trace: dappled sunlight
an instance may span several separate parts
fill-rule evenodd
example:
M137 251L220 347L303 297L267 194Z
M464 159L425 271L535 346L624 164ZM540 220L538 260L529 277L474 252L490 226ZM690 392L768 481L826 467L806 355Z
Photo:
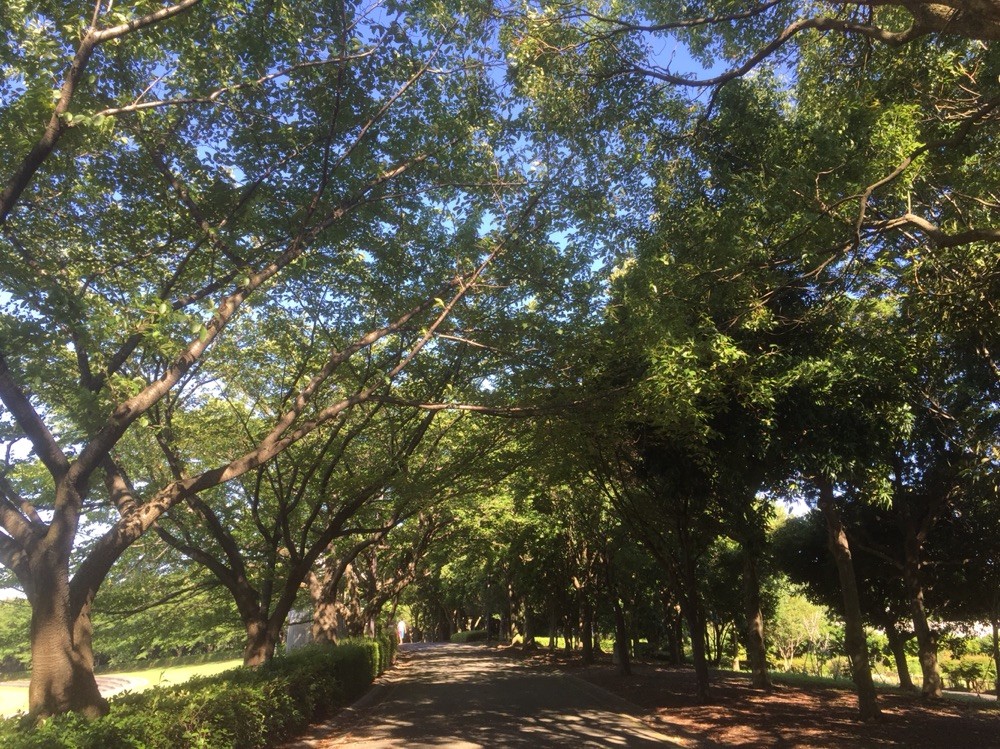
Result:
M541 672L528 666L497 657L489 648L444 645L420 652L407 654L401 668L390 676L387 696L348 735L317 745L325 748L398 746L505 747L591 746L620 747L684 746L607 703L612 697L572 677L552 672Z
M659 730L702 737L697 746L817 748L862 747L995 747L1000 733L1000 714L988 703L978 706L947 700L929 703L914 695L889 692L879 695L883 719L869 725L858 720L857 699L848 682L843 688L819 685L805 687L778 685L766 692L751 688L747 677L721 673L713 679L710 704L698 704L694 697L694 675L691 669L637 664L631 677L621 677L609 663L577 670L582 677L643 707L645 719Z

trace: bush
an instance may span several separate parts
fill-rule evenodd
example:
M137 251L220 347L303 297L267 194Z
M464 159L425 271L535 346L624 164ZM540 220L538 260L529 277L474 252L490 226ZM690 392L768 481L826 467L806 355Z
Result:
M155 688L139 694L126 693L111 700L111 714L90 723L74 715L59 716L33 728L22 717L0 721L0 746L11 749L198 749L263 749L286 741L314 721L322 719L360 695L391 662L395 648L391 637L375 640L351 640L335 646L315 645L303 648L256 669L236 669L213 676L197 678L176 686Z
M991 657L983 654L966 654L955 660L942 659L941 668L953 688L973 691L978 694L988 690L994 678L994 665Z
M468 630L470 631L457 632L452 635L449 642L456 643L469 643L483 641L487 640L487 632L484 630Z

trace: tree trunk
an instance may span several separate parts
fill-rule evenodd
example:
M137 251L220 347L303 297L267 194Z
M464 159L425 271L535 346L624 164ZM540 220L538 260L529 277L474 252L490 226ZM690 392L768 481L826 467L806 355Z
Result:
M313 607L312 623L310 629L311 641L336 643L339 638L339 627L342 617L338 617L337 585L330 585L331 575L329 569L323 579L311 571L306 578Z
M665 634L667 642L667 647L670 663L675 666L680 666L683 662L683 645L682 618L677 611L671 597L664 593L663 602L665 629Z
M712 622L711 638L712 652L711 661L714 666L718 668L721 664L723 655L723 643L725 631L725 626L714 620Z
M995 672L995 693L1000 700L1000 622L995 611L991 617L992 633L992 648Z
M763 689L771 688L771 684L767 669L764 621L761 609L760 585L757 567L757 560L751 550L744 546L743 585L743 598L747 627L747 655L751 671L753 687Z
M310 630L311 639L315 642L325 642L336 643L339 638L338 627L342 617L338 617L338 607L337 602L325 601L315 601L313 607L313 618Z
M108 713L108 702L100 695L94 674L89 606L72 622L69 603L68 581L50 586L37 585L37 576L35 590L44 590L48 595L32 595L31 644L32 666L29 690L29 714L38 719L70 711L77 712L89 718L96 718Z
M582 645L582 660L584 664L592 664L595 658L594 654L593 639L593 610L592 605L588 602L584 602L582 609L581 634L580 638Z
M923 591L919 570L920 566L920 543L910 523L905 526L903 577L909 600L909 605L918 646L918 654L923 680L921 692L924 697L937 698L942 695L943 684L938 663L936 643L927 620Z
M520 606L523 613L522 619L523 625L523 645L534 644L536 635L535 630L535 620L526 602L522 601Z
M706 644L708 635L706 617L703 609L699 592L699 574L696 561L690 553L685 553L684 558L683 576L679 581L683 588L680 598L681 613L687 623L692 647L692 659L696 676L696 692L699 703L709 702L709 673L706 649Z
M906 657L905 644L906 639L896 628L891 622L885 626L885 630L890 650L892 653L898 676L900 688L906 690L916 690L914 685L910 674Z
M629 642L630 642L623 609L620 599L616 596L614 600L615 638L614 650L617 660L619 673L624 676L631 675L631 670L629 648Z
M512 634L514 615L516 608L512 582L508 578L506 586L506 594L500 620L500 630L498 633L498 639L502 642L510 642L512 638Z
M448 642L453 632L452 628L451 619L447 610L441 605L438 611L438 623L436 629L435 636L438 641Z
M844 604L845 628L845 648L851 663L852 676L858 692L860 718L866 721L880 718L880 712L870 666L858 591L848 539L834 498L832 483L823 479L819 484L820 494L819 507L827 523L829 547L836 563Z
M709 701L709 672L706 651L706 642L707 630L705 618L698 603L685 596L682 600L682 613L687 621L692 649L692 661L694 666L696 678L696 693L699 702L705 703Z
M254 667L262 665L268 662L273 658L280 629L269 627L268 622L260 618L254 618L244 622L246 637L243 654L245 667Z

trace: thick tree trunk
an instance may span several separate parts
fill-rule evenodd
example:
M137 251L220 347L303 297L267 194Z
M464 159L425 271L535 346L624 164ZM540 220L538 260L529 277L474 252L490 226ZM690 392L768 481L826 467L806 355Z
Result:
M267 622L259 618L244 621L246 636L243 654L244 660L244 666L251 667L259 666L270 661L273 657L277 641L278 632L268 626Z
M306 577L313 608L312 622L310 629L310 635L313 642L336 642L339 638L338 626L339 622L338 611L339 607L336 598L336 584L331 591L330 580L331 576L329 570L324 578L320 578L317 574L310 572Z
M924 697L937 698L942 695L943 683L938 663L936 643L928 622L924 602L923 588L920 577L920 543L911 527L905 528L903 577L909 600L909 605L918 647L918 654L923 680L921 691Z
M338 609L336 602L326 601L314 601L313 610L313 618L310 630L311 639L315 642L330 642L335 643L338 639Z
M848 539L834 498L832 484L828 481L820 481L819 486L820 492L819 507L827 523L829 547L834 558L840 582L844 604L845 628L845 648L851 663L852 676L858 692L860 718L866 721L880 718L880 712L870 666L858 591Z
M32 577L32 583L27 591L32 608L30 637L32 658L32 670L29 688L29 713L37 719L70 711L77 712L92 719L108 713L108 703L99 693L93 669L92 631L89 605L84 605L77 616L73 616L69 590L68 572L39 564Z
M442 605L439 609L438 622L435 635L438 641L448 642L453 632L451 620L449 613Z
M760 586L756 559L751 551L744 546L743 585L743 598L747 627L747 636L746 649L752 677L752 685L756 688L765 689L771 686L767 669L764 621L761 609Z
M891 622L885 626L885 630L890 650L892 653L898 677L900 688L906 690L916 690L911 677L906 657L905 646L906 639L896 628Z
M93 669L93 655L89 635L89 615L85 625L70 623L68 605L50 599L34 605L31 626L32 669L29 690L29 712L33 717L42 718L70 711L77 712L89 718L96 718L108 713L108 703L99 693Z

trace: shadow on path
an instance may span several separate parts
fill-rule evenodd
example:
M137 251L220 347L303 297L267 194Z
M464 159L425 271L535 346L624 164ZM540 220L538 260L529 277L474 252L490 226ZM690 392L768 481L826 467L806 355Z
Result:
M632 705L601 689L564 674L541 671L496 655L491 649L477 646L443 644L404 646L399 665L390 672L383 687L384 695L376 705L359 709L359 721L345 734L305 743L317 748L435 747L616 747L697 746L692 739L655 731L630 714Z

